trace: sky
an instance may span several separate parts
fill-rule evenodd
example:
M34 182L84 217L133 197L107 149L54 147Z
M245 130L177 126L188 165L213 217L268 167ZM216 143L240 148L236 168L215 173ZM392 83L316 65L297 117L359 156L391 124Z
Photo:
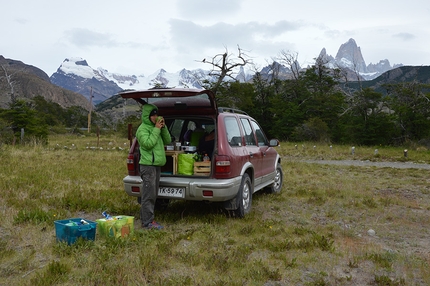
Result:
M135 0L76 0L72 1L50 0L15 0L2 1L0 23L0 56L38 67L51 76L66 58L79 57L85 59L90 66L95 69L102 67L110 72L131 75L149 75L162 68L171 73L184 69L211 69L210 65L201 62L228 51L232 60L238 56L238 46L254 64L253 69L260 69L286 53L296 56L301 67L312 64L323 48L334 57L342 44L353 38L360 48L366 64L376 63L387 58L391 65L398 64L419 66L430 65L430 0L416 0L402 1L398 0L384 1L364 0L360 1L318 0L291 1L285 0L167 0L157 1Z

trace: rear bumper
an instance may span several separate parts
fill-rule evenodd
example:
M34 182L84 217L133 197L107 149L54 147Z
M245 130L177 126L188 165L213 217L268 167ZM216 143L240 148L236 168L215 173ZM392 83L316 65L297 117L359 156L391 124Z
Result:
M230 179L213 179L193 177L161 177L160 182L160 187L183 188L185 189L185 194L183 198L164 196L161 198L172 199L179 199L195 201L206 201L221 202L229 200L235 197L239 189L242 179L240 175L239 177L232 178ZM132 196L139 197L142 190L142 179L138 176L126 176L123 180L125 190L128 195ZM208 191L212 191L213 196L204 196L202 191Z

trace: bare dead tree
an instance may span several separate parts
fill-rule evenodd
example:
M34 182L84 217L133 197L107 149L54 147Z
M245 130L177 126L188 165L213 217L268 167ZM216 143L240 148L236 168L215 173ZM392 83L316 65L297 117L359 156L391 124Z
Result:
M282 64L286 66L291 70L294 81L299 79L300 70L300 66L298 62L298 54L297 52L293 52L282 50L279 56L278 57L278 61Z
M12 78L15 73L9 74L7 68L3 65L1 65L1 67L4 73L4 76L0 76L0 80L1 78L5 78L10 88L10 93L11 103L15 103L16 99L15 92L14 88L16 83Z
M238 50L238 54L236 58L233 58L234 54L229 54L227 48L225 48L225 52L222 54L218 54L212 57L210 60L204 59L200 62L211 65L212 69L209 74L209 75L218 77L213 89L214 94L222 83L225 78L228 77L235 80L234 75L233 77L235 71L238 67L242 67L248 64L252 64L252 60L250 58L245 52L245 51L241 49L239 44L237 48Z

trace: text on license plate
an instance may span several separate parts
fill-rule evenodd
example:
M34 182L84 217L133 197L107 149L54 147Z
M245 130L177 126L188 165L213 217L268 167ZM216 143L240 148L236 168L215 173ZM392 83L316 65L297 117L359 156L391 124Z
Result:
M184 198L185 188L180 188L164 187L160 187L158 191L158 196L166 196L171 197Z

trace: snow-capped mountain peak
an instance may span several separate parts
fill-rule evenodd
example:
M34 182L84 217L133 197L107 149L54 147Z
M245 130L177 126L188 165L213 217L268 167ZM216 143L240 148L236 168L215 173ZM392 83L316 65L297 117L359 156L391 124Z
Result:
M319 57L323 59L327 67L332 68L341 68L346 70L352 76L350 80L357 80L356 75L359 74L362 78L366 80L370 80L375 78L381 74L393 68L390 64L388 60L381 60L379 63L366 65L366 64L361 52L361 48L357 46L355 40L351 38L345 43L341 45L337 53L335 58L327 54L325 47L321 51Z
M58 72L62 72L65 74L73 74L80 77L88 79L95 78L98 80L103 80L103 78L98 71L91 68L88 64L85 59L77 57L72 57L70 58L66 58L60 66L57 71Z

